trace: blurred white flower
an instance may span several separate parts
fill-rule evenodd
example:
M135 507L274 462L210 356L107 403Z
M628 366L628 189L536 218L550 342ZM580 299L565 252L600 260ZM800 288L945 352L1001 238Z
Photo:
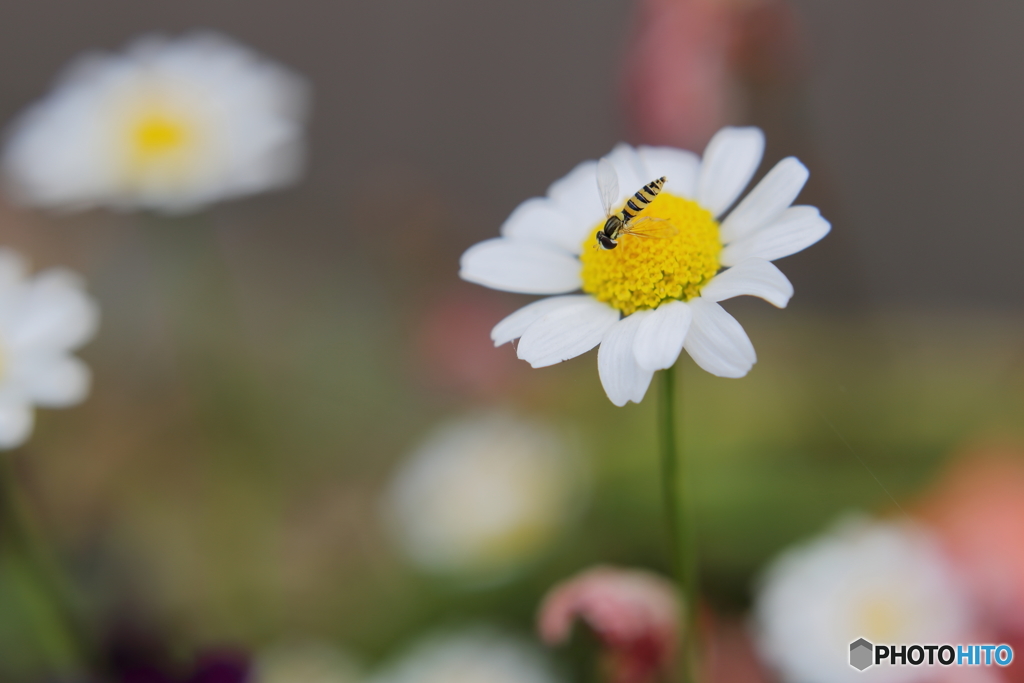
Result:
M541 651L528 643L484 627L477 627L458 632L430 637L412 646L400 659L372 678L370 683L555 683L559 681Z
M428 571L482 580L498 580L538 555L565 529L579 511L586 491L586 476L581 462L559 431L548 425L499 413L470 417L441 426L401 463L387 494L385 514L403 551L414 564Z
M296 644L280 644L261 653L254 663L252 674L252 683L359 683L362 679L358 669L352 658L345 653L325 643L308 642Z
M768 569L754 608L759 649L766 660L775 666L787 683L840 683L865 680L865 674L849 666L849 644L861 637L878 644L937 644L969 642L973 623L963 588L933 538L924 530L909 523L883 523L857 519L845 521L826 535L786 552ZM931 666L875 667L868 671L870 680L903 683L937 676Z
M20 445L28 438L33 426L33 405L48 407L65 407L80 402L89 393L90 369L69 353L92 338L97 326L98 309L75 274L61 269L49 269L27 279L27 266L19 255L7 249L0 249L0 448L8 449Z
M63 209L80 209L98 205L122 209L150 209L169 212L188 211L221 199L263 191L293 182L300 173L307 87L301 78L221 35L199 31L174 40L150 35L134 41L123 54L86 53L71 64L48 96L28 109L12 127L3 156L4 169L15 198L27 204Z
M674 148L617 145L605 159L607 164L586 160L549 188L546 197L525 200L501 226L501 236L475 245L462 254L460 275L463 279L499 290L538 295L556 295L525 306L497 324L490 335L497 346L520 338L516 354L537 369L579 356L599 345L598 371L606 393L615 406L642 400L656 370L672 367L684 348L699 366L718 377L743 377L757 360L754 348L740 324L718 302L743 295L758 296L778 307L786 306L794 291L790 282L771 262L807 248L828 234L831 225L812 206L791 206L808 178L808 170L793 156L782 160L730 211L759 167L766 141L758 128L724 128L710 140L703 157ZM614 248L599 249L595 237L607 220L603 197L615 212L632 202L637 224L652 217L643 230L661 231L649 240L623 234ZM649 202L639 191L660 176L668 179L659 195Z

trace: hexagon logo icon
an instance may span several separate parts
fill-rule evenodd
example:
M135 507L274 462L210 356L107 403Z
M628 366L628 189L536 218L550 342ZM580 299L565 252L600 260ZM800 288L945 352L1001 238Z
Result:
M860 671L863 671L873 665L873 644L862 637L850 644L850 657L849 661L850 665Z

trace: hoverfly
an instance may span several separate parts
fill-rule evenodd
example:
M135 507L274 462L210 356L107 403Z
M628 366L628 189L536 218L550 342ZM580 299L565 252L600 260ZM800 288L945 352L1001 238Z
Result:
M607 219L603 228L596 233L596 239L599 246L606 250L615 249L621 236L628 235L643 237L668 237L675 234L675 228L665 219L638 216L661 191L666 181L665 177L658 178L645 185L630 197L621 211L613 212L612 208L618 196L619 190L618 176L613 163L606 158L601 158L598 163L597 172L597 181L599 193ZM637 230L638 226L648 222L656 222L660 224L657 228L652 227L641 231Z

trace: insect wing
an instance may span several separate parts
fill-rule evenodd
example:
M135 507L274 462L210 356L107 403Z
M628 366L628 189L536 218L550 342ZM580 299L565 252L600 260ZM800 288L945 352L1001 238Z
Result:
M641 217L622 229L621 234L647 238L656 238L661 239L673 237L678 233L678 228L666 219L649 217Z
M597 172L597 184L605 215L611 215L613 206L618 198L619 190L618 176L613 163L606 158L602 158L598 161Z

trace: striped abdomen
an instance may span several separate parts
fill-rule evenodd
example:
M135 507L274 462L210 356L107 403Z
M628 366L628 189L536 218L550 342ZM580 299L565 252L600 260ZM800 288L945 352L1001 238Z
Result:
M641 212L650 204L661 191L666 181L665 176L652 181L644 186L628 199L623 209L619 212L618 217L625 227Z

